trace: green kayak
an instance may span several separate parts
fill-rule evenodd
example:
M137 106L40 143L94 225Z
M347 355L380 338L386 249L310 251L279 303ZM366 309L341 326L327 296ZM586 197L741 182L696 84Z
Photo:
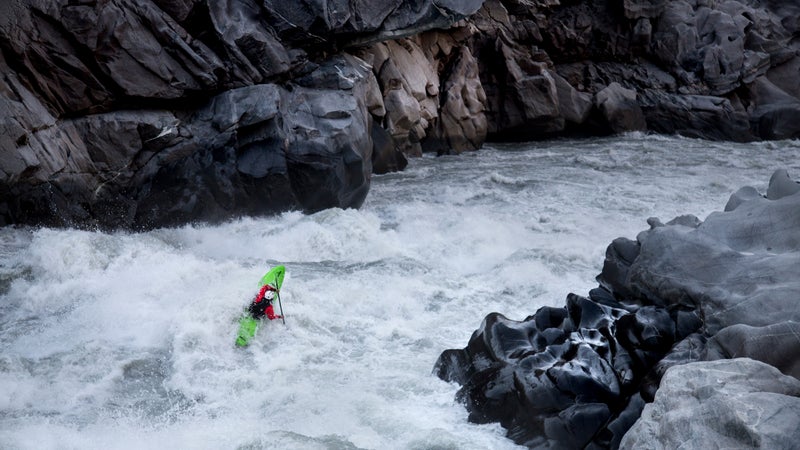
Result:
M235 344L240 347L244 347L248 345L255 336L259 327L259 320L252 317L246 310L239 320L239 325L238 332ZM282 265L278 265L265 274L261 279L259 283L259 288L268 284L272 286L275 290L279 292L285 275L285 267Z
M239 320L239 326L238 335L235 342L237 346L242 347L247 346L252 338L254 338L258 328L258 320L251 317L249 314L245 313Z

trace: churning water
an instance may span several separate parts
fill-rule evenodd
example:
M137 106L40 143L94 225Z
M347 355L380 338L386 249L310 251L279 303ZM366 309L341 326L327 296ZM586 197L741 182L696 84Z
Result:
M441 381L430 373L441 350L463 347L486 314L497 311L519 321L543 305L562 306L567 293L587 294L602 266L606 246L617 236L634 238L652 215L665 221L682 214L706 215L723 207L732 191L749 184L764 192L773 170L784 166L795 179L800 175L800 141L730 144L636 134L590 141L562 141L496 146L456 157L413 159L405 172L375 177L367 201L361 210L328 210L310 216L292 212L269 218L236 220L220 226L189 226L137 234L5 227L0 230L0 449L288 448L313 449L516 449L498 425L470 425L464 407L453 400L459 386ZM234 348L236 321L269 266L280 262L288 268L281 301L287 320L266 323L249 349Z

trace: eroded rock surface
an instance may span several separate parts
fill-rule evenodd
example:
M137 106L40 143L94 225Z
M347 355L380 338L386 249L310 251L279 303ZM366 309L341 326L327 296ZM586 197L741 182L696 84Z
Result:
M800 40L796 6L779 2L627 0L623 2L538 0L258 2L254 0L111 0L107 1L9 0L0 4L0 225L14 223L135 228L221 220L244 214L262 214L289 209L316 210L329 207L357 207L368 189L370 174L403 169L409 158L427 152L454 154L479 149L486 140L528 140L567 135L595 136L637 130L722 140L786 139L800 137ZM223 98L235 109L250 109L247 118L226 129L202 121L213 102L219 108ZM305 98L314 111L300 112Z
M532 448L617 448L621 443L628 448L677 448L709 448L716 437L727 446L783 448L797 438L797 388L800 353L800 185L780 169L772 176L766 196L747 186L733 194L723 212L712 213L704 222L693 216L681 216L665 224L651 217L651 229L640 233L635 241L620 237L609 246L598 286L585 297L569 294L564 308L545 307L521 321L510 320L497 313L489 314L464 349L445 350L433 369L440 378L463 385L456 396L465 403L473 422L500 422L514 441ZM716 371L727 372L726 380L712 383ZM625 434L636 421L634 436ZM665 374L669 374L667 390L663 392ZM648 412L636 422L643 408Z
M516 442L534 448L583 448L590 445L604 448L616 446L644 405L639 392L651 367L665 355L673 345L702 326L700 318L690 310L652 306L639 306L618 302L604 289L595 289L588 298L570 294L565 308L544 307L523 321L512 321L497 313L487 316L464 350L446 350L439 359L436 370L439 378L463 384L457 398L466 403L471 420L478 423L499 422L508 430L508 436Z
M214 222L242 215L264 214L293 209L315 211L329 207L359 207L368 192L374 157L378 173L402 169L406 164L404 151L424 136L425 128L413 124L413 105L399 92L396 96L378 82L369 63L353 55L355 47L449 26L479 9L481 1L367 2L335 2L307 4L245 0L130 1L11 0L0 3L0 204L0 225L13 223L114 228L146 228L198 221ZM480 85L468 80L456 81L466 71L478 72L468 50L461 49L448 79L453 92L445 107L438 106L439 74L414 52L407 61L394 54L405 74L424 69L432 83L423 85L420 97L414 78L405 87L426 105L420 118L438 118L440 109L446 111L437 136L447 147L477 149L486 135L480 117L482 102Z

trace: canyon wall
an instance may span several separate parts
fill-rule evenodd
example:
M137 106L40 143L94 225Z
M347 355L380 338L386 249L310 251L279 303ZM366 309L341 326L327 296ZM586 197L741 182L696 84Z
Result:
M800 103L798 41L800 7L778 2L714 1L590 1L524 0L338 1L287 3L250 0L113 0L107 1L7 0L0 7L0 223L137 229L224 220L243 215L260 215L295 209L311 212L330 207L359 207L368 193L371 175L404 169L408 158L427 152L450 154L479 149L486 140L505 141L538 139L567 135L595 136L636 130L724 140L784 139L800 136Z

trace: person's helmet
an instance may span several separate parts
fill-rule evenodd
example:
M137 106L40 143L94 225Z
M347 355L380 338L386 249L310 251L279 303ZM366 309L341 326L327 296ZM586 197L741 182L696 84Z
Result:
M273 300L275 296L275 292L270 290L267 290L264 295L264 298L269 301Z

